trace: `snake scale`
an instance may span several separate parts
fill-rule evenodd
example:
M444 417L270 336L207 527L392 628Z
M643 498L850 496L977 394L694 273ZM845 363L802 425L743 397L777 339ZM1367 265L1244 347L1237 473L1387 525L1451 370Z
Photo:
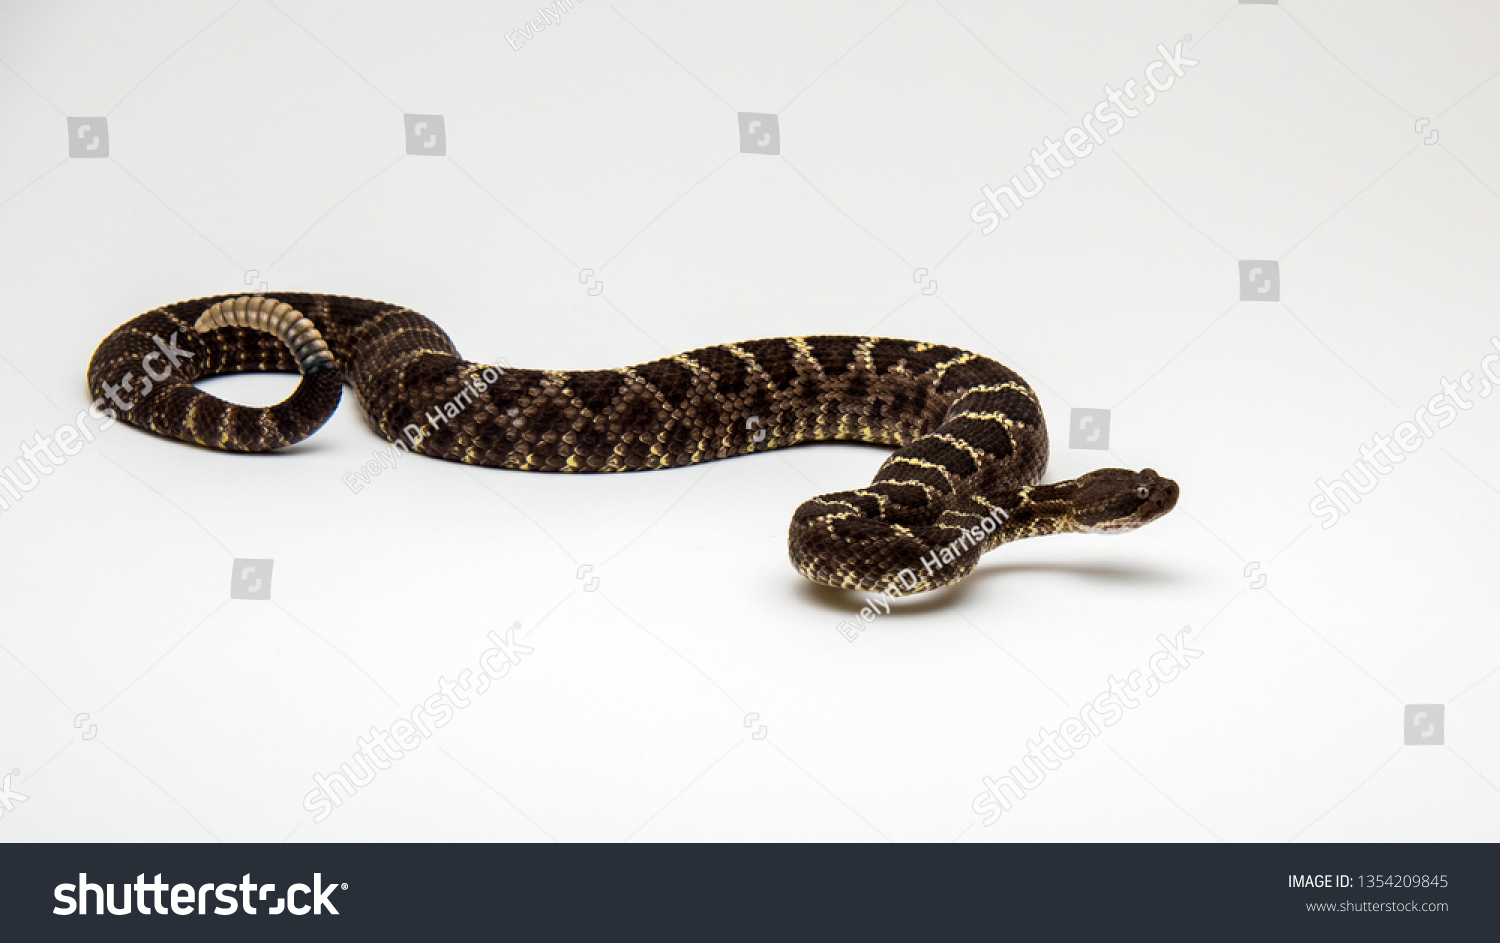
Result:
M224 295L179 302L141 314L104 338L91 359L86 378L97 409L151 432L223 451L262 452L285 448L313 434L333 414L345 383L351 385L369 424L379 435L421 454L468 464L531 471L593 473L671 468L813 442L850 441L896 447L867 487L813 497L794 511L787 540L792 564L807 579L833 587L908 595L954 583L972 571L982 553L1016 539L1060 533L1114 533L1132 530L1164 515L1176 505L1179 485L1151 470L1099 469L1067 481L1042 484L1050 447L1038 396L1019 375L989 357L939 344L863 336L783 337L707 347L631 367L585 371L501 369L464 360L441 327L408 308L353 297L289 292L270 297ZM194 387L194 381L220 375L265 371L302 374L295 392L269 408L231 404Z

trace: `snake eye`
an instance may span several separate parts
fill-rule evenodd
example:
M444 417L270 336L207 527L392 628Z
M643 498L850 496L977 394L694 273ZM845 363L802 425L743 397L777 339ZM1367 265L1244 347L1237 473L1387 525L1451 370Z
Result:
M1141 486L1136 489L1137 496L1143 500L1149 498L1150 494L1150 489L1145 486Z

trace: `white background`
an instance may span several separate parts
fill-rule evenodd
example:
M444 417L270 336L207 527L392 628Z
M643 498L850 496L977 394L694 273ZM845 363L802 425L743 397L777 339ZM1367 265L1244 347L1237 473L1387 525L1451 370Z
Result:
M87 358L117 324L162 303L258 284L397 301L434 318L471 359L550 368L616 367L718 342L787 334L874 333L965 346L1015 367L1038 388L1052 425L1052 481L1102 466L1154 467L1183 486L1177 511L1127 537L1065 536L1002 547L958 588L903 602L850 643L835 628L862 600L804 582L785 559L789 514L807 497L868 482L884 452L831 444L658 473L594 477L529 475L406 457L356 494L341 480L380 447L351 397L313 439L274 457L211 453L116 425L0 515L0 770L22 796L0 819L0 840L1495 840L1500 837L1500 659L1493 578L1500 521L1496 395L1459 414L1328 531L1307 509L1318 478L1331 478L1492 349L1500 224L1500 7L1489 3L1125 3L1000 5L979 2L682 4L587 0L516 50L503 37L537 14L533 4L238 3L0 4L0 462L85 407ZM517 621L534 652L447 726L316 825L301 798L354 752L358 735L409 713ZM982 781L1022 761L1027 739L1080 710L1187 624L1203 656L986 827L971 808ZM1187 35L1188 74L987 237L969 219L981 185L1001 185L1105 96ZM1403 747L1403 704L1446 704L1446 746ZM1238 259L1278 260L1282 302L1238 302ZM1069 450L1068 410L1113 409L1111 451ZM275 559L271 602L228 599L234 558ZM108 116L109 158L68 159L66 116ZM402 113L444 115L447 157L406 156ZM779 115L781 156L739 153L738 111ZM296 384L281 375L207 382L219 396L268 405Z

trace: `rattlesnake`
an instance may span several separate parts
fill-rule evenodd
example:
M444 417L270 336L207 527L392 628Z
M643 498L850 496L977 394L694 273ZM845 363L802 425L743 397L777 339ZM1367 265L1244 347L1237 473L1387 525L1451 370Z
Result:
M1041 485L1050 449L1038 396L1020 376L994 360L953 347L914 341L855 336L782 337L708 347L628 368L587 371L503 369L465 361L441 327L406 307L328 294L278 293L275 297L221 295L171 304L145 313L112 332L95 350L86 376L97 408L151 432L218 449L258 453L288 447L317 431L337 407L345 381L351 385L371 427L383 437L425 455L471 464L531 471L594 473L670 468L812 442L852 441L897 447L867 487L813 497L795 510L789 530L790 561L808 580L839 588L909 594L951 584L971 572L981 554L1015 539L1058 533L1110 533L1131 530L1167 514L1176 504L1179 485L1148 470L1100 469L1067 481ZM265 408L230 404L194 387L198 378L257 371L302 373L300 384L284 402Z

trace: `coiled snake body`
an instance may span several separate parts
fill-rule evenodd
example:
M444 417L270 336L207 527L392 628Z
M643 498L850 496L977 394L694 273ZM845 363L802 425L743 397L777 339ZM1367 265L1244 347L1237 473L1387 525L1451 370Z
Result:
M277 293L276 298L225 295L180 302L144 313L107 336L92 357L86 377L97 407L158 434L226 451L265 452L289 446L316 432L337 407L344 382L351 384L371 428L421 454L469 464L532 471L593 473L670 468L812 442L849 441L896 446L869 486L815 497L796 508L789 531L789 553L795 569L814 582L840 588L910 594L953 583L972 571L981 554L1015 539L1066 532L1119 533L1155 520L1175 507L1179 486L1151 470L1101 469L1066 482L1039 484L1048 460L1048 438L1038 398L1024 379L994 360L949 346L876 337L818 336L764 339L704 348L632 367L588 372L489 368L463 359L443 329L410 309L368 300L323 294ZM291 397L269 408L230 404L194 387L197 379L259 370L303 374Z

